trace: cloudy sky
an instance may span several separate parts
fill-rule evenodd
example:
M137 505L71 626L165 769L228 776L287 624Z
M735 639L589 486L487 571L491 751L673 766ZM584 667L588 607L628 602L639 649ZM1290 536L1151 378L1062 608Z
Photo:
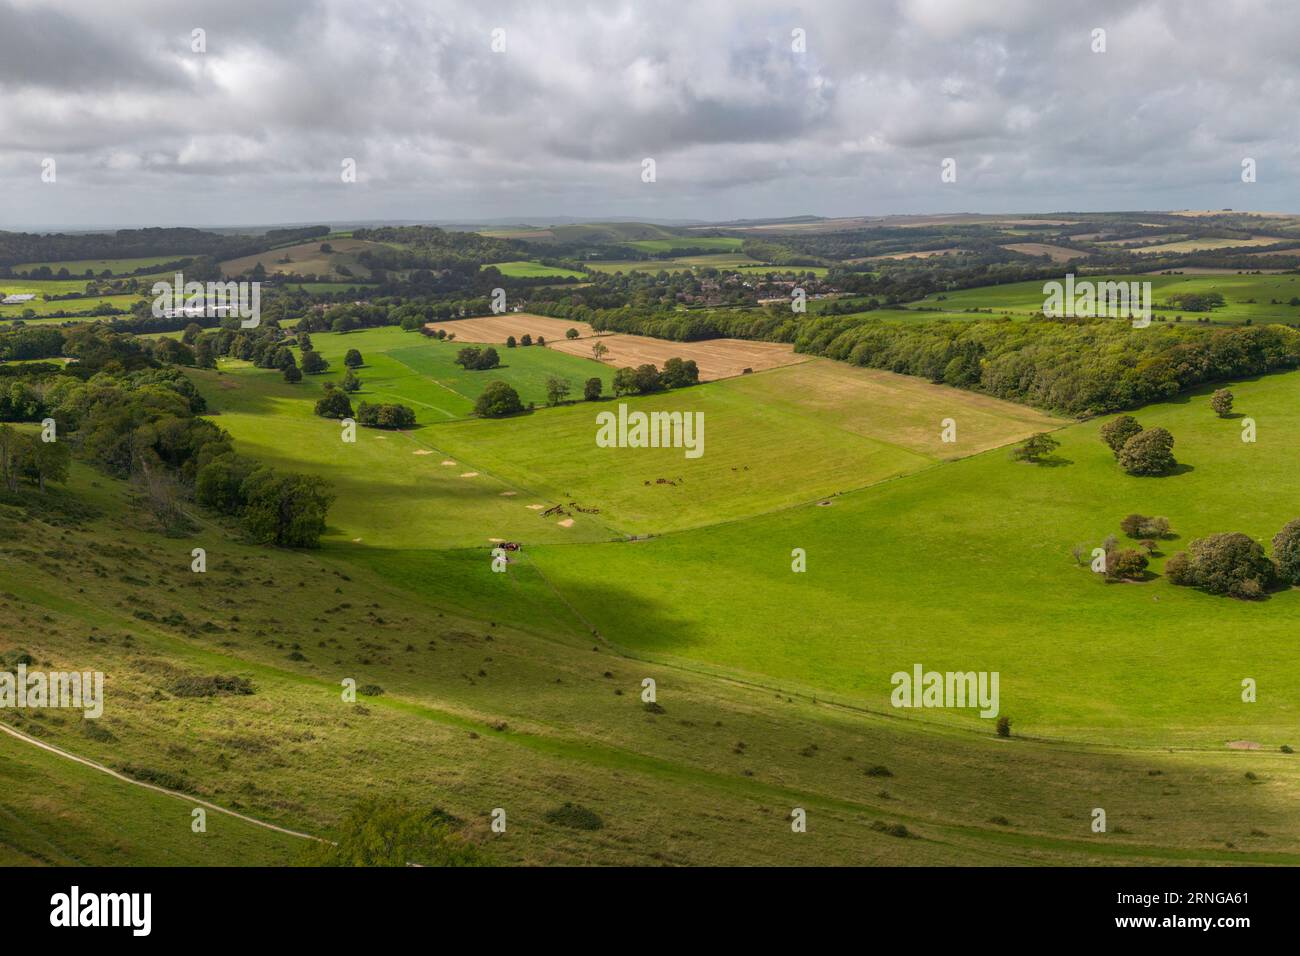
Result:
M29 0L0 0L0 228L143 224L215 225L391 219L462 220L606 216L712 220L815 214L828 216L920 212L1221 208L1299 211L1300 7L1291 0L1091 0L820 0L802 5L764 0L296 0ZM941 183L941 163L956 159L957 182ZM1257 183L1240 181L1246 157L1257 161ZM655 183L641 181L645 158L655 159ZM356 182L341 181L346 159L356 162ZM205 30L206 52L193 52L195 29ZM46 159L54 159L55 182L41 181ZM1093 52L1096 29L1105 29L1105 53ZM504 51L493 51L493 30L503 31Z

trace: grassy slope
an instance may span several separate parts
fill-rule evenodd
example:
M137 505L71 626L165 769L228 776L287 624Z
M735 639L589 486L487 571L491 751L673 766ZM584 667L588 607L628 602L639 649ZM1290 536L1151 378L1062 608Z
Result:
M0 650L28 649L45 667L95 667L108 673L109 698L102 724L116 739L90 740L66 714L2 713L0 717L56 745L113 766L127 763L181 775L197 796L280 825L324 834L353 801L380 790L445 807L503 863L953 863L1300 862L1293 764L1277 754L1130 754L1002 740L873 717L620 657L587 636L556 600L541 591L527 630L466 619L373 573L338 549L303 555L244 547L209 525L191 540L166 539L143 530L123 486L77 466L72 487L106 512L90 527L55 527L0 507L0 608L17 626ZM173 817L150 797L108 791L110 784L85 790L87 838L68 840L83 862L194 862L185 803ZM500 576L480 561L469 600L506 606L506 592L540 586L528 558ZM170 688L178 674L244 674L258 689L248 697L176 698ZM210 841L200 862L244 862L282 852L282 840L269 833L262 848ZM568 799L594 808L606 822L600 831L574 831L546 821L545 813ZM51 797L34 786L8 791L4 807L20 821L50 815ZM338 700L343 675L386 688L356 708ZM642 676L656 676L664 714L648 714L636 698ZM65 863L27 828L7 857L33 851ZM901 840L869 829L872 821L903 822L922 839ZM9 750L0 766L21 777L39 759ZM511 826L504 838L487 833L488 812L505 806ZM809 809L810 833L793 835L786 820L792 805ZM1112 834L1089 834L1089 810L1107 806ZM60 788L74 782L81 769L59 763L48 772ZM189 549L208 548L207 574L189 572ZM153 828L155 848L136 847L131 836ZM875 764L889 767L889 778L864 774Z

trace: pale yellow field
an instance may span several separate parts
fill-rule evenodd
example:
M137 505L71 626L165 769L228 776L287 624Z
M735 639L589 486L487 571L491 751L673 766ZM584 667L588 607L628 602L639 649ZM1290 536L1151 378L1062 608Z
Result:
M680 342L635 335L614 334L600 336L597 340L609 350L600 360L614 367L636 366L650 362L660 367L671 357L693 360L698 364L701 382L742 375L746 368L759 371L808 361L808 356L796 354L792 345L734 339L719 339L691 342ZM548 338L547 347L592 359L592 341L580 339L572 341L558 339L553 342Z
M525 333L535 339L541 334L549 344L564 340L566 331L575 327L583 338L592 336L596 333L588 323L560 319L520 312L443 322L426 323L426 328L434 331L445 329L449 335L454 333L457 341L498 344L505 343L509 336L514 336L517 340ZM590 357L589 346L575 353Z

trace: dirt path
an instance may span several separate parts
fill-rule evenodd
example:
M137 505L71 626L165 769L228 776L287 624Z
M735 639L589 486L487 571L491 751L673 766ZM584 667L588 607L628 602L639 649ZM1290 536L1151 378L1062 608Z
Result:
M131 785L154 791L176 799L200 806L263 828L301 839L327 843L323 838L289 829L254 818L189 795L137 780L88 759L73 754L33 738L1 722L0 730L19 740L64 758L86 766Z

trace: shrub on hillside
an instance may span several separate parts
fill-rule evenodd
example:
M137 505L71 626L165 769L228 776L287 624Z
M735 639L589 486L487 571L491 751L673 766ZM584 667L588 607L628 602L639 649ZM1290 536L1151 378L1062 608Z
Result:
M474 413L481 417L495 418L518 413L523 411L523 405L516 390L504 381L494 381L488 385L475 402Z
M1256 598L1262 596L1274 581L1276 570L1261 546L1247 535L1240 533L1221 533L1193 540L1187 550L1172 557L1166 564L1165 574L1173 584L1200 588L1212 593L1244 598Z
M1121 450L1127 441L1142 431L1142 427L1132 415L1122 415L1101 426L1101 437L1104 443L1111 449L1114 456L1118 458Z
M1106 574L1108 579L1115 580L1141 580L1144 576L1149 560L1137 550L1127 549L1122 551L1114 551L1106 554Z
M490 865L490 860L476 845L467 841L453 829L455 818L436 807L426 808L395 799L380 798L368 801L352 809L338 826L335 843L315 842L304 852L304 863L319 866L379 867L405 867L413 865L429 867L472 867Z
M1228 417L1231 414L1234 398L1233 394L1227 389L1217 389L1211 397L1210 403L1212 408L1220 418Z
M1300 585L1300 517L1287 523L1272 540L1273 556L1277 571L1278 578L1283 582L1290 585Z
M1169 474L1177 467L1177 462L1172 454L1173 436L1164 428L1156 427L1142 431L1128 439L1120 450L1118 458L1120 464L1128 474L1138 476L1157 476Z

